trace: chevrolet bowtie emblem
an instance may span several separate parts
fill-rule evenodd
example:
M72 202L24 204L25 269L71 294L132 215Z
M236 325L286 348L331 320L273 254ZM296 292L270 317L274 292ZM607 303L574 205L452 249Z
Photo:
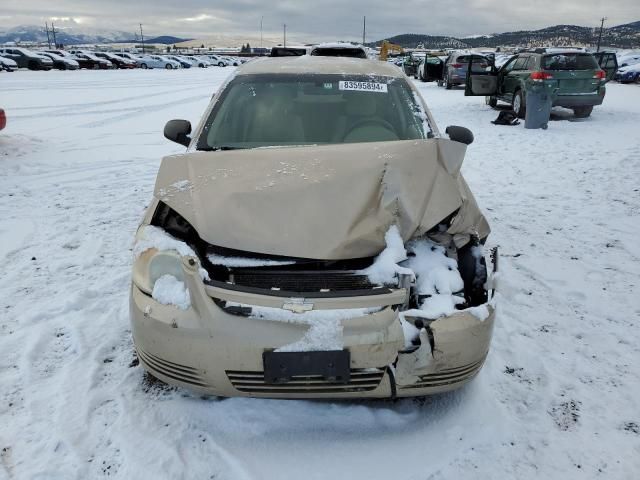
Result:
M294 313L302 313L310 311L313 309L314 305L313 303L308 303L303 299L290 299L289 301L283 304L282 308L286 310L290 311Z

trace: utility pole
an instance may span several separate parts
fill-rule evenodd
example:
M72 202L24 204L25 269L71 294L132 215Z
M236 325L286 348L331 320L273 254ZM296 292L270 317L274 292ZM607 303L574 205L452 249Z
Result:
M142 25L140 22L140 30L142 46L142 51L144 55L145 52L145 48L143 32Z
M600 48L601 41L603 32L603 26L606 19L607 21L607 17L602 17L601 20L601 25L598 38L597 47L597 52L599 52Z
M264 16L261 16L260 27L260 37L261 41L260 42L260 47L262 51L263 45L263 22Z
M283 27L284 37L284 41L283 45L286 49L286 24L284 24Z
M52 21L52 32L53 36L54 48L58 49L58 46L56 38L56 32L55 27Z
M48 48L51 49L51 42L49 33L48 24L49 23L45 22L45 26L47 37L48 44Z
M363 19L363 30L362 43L363 47L365 45L366 35L366 16L364 16Z

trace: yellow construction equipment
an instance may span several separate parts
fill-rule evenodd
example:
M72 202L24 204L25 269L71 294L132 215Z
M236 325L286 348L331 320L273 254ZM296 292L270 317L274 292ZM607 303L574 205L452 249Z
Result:
M379 56L379 60L386 61L390 52L400 55L404 53L404 50L402 46L388 42L387 40L383 40Z

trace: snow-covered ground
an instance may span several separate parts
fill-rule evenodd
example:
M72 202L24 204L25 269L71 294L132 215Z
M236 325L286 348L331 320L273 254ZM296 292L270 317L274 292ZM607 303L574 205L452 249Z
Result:
M356 402L202 399L183 390L167 389L144 380L142 369L134 366L128 316L128 296L133 234L151 194L160 156L182 150L162 137L163 124L170 118L198 119L212 94L231 69L195 69L178 71L22 72L0 75L0 104L8 113L8 128L0 134L0 479L174 478L201 479L539 479L637 479L640 471L640 139L640 87L611 84L605 102L588 120L576 121L563 111L555 115L547 131L491 125L497 113L485 106L483 98L464 98L462 90L446 91L431 84L419 84L441 128L452 123L467 126L477 135L462 169L493 227L489 246L500 244L502 277L498 321L486 366L468 388L423 400Z

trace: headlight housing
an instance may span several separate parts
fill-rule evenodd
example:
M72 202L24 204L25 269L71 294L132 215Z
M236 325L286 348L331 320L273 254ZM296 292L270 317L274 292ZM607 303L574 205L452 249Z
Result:
M172 250L158 251L155 247L145 251L136 258L134 262L132 278L133 282L139 289L151 296L155 282L162 276L168 274L173 276L180 281L184 281L184 274L181 257L178 253Z

